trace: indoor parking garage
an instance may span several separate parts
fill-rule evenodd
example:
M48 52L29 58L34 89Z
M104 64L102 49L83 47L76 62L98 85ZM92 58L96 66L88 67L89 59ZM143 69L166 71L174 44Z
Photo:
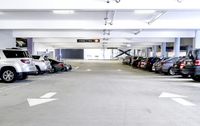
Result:
M0 126L200 126L200 5L199 0L16 0L0 0Z

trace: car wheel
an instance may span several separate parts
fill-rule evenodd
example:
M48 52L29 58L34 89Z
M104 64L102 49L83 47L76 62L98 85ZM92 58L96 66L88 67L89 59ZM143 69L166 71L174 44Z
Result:
M7 69L3 69L1 74L1 78L3 82L7 83L11 83L15 81L16 79L16 74L17 76L15 69L9 68Z
M200 82L200 77L199 76L195 76L193 75L191 76L194 81L196 81Z
M55 73L57 72L55 67L52 67L52 72Z
M41 70L40 70L39 66L36 66L37 70L36 75L37 75L41 74Z
M175 73L173 69L174 68L170 68L168 72L169 75L175 75Z

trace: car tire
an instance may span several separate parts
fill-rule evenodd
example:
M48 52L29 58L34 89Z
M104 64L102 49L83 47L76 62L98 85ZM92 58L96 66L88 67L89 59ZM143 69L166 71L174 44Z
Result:
M41 73L41 71L39 67L40 66L36 66L37 71L36 74L36 75L40 75Z
M174 73L172 66L168 71L168 74L173 76L174 74L175 76L175 71Z
M15 69L13 68L4 68L6 69L2 69L1 74L1 78L3 82L7 83L11 83L15 81L16 79L17 74Z
M200 77L198 76L196 76L192 75L191 78L195 81L196 81L200 82Z
M57 71L55 67L52 67L52 73L56 73Z

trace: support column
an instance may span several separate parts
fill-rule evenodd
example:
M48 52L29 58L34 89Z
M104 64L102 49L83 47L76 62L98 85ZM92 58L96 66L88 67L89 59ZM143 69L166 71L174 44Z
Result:
M199 49L200 47L200 30L196 30L195 35L195 37L193 41L193 49Z
M156 52L157 54L157 46L155 44L152 48L153 53L153 57L156 57L157 56Z
M150 50L152 49L148 48L146 50L146 57L150 57L151 56L150 53L151 51Z
M174 55L175 57L179 57L180 55L180 38L176 38L174 44Z
M14 33L10 30L0 30L0 40L1 40L0 44L0 48L2 49L16 47L16 38L14 38L12 33Z
M166 57L167 56L166 47L166 42L163 42L161 46L161 55L162 57Z
M27 38L27 49L29 53L29 54L33 54L34 45L33 40L32 38Z

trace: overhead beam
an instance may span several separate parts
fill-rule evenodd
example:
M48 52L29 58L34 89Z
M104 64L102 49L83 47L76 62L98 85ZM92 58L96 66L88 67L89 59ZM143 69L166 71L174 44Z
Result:
M132 43L139 42L143 43L158 42L175 42L175 38L135 38L130 40L128 39L119 39L114 38L110 39L106 41L105 42L102 38L100 41L102 42L113 43ZM77 43L77 39L79 38L69 38L71 39L63 38L35 38L34 37L33 42L48 43Z
M193 30L143 30L140 34L136 35L132 31L134 30L112 30L112 34L108 35L109 36L103 35L101 30L48 30L50 31L44 30L14 30L13 33L13 37L24 37L43 38L48 37L46 38L53 37L74 38L102 38L106 37L113 38L143 38L141 37L149 38L155 37L153 38L173 38L177 37L186 38L191 38L195 37L195 31Z
M177 2L176 0L125 0L119 3L113 2L109 4L106 3L105 0L19 0L15 1L11 0L1 0L0 9L2 10L6 10L10 9L15 10L20 10L24 9L33 10L43 10L60 9L64 9L87 10L108 10L135 9L161 9L184 10L188 9L189 10L194 9L192 10L200 9L198 0L185 0L181 2Z

